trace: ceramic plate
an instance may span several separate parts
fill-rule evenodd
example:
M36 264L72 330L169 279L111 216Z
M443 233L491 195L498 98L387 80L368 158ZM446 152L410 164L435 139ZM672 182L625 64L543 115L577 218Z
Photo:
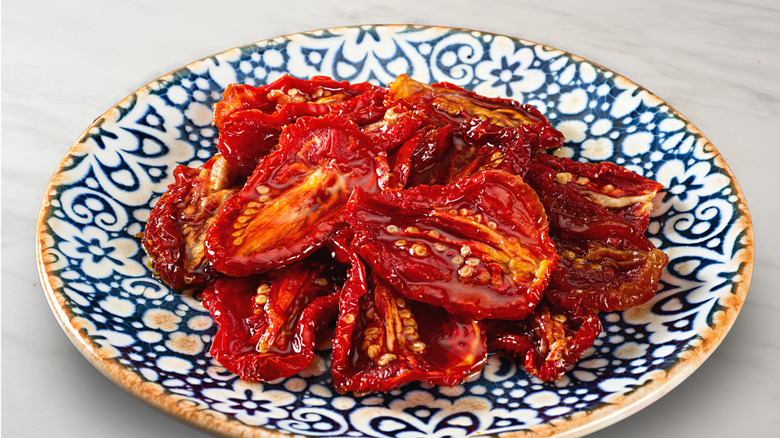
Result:
M99 117L70 149L50 182L40 213L37 231L39 269L46 295L63 329L87 359L121 387L171 415L214 433L247 436L283 432L307 436L390 437L497 435L582 435L624 418L659 398L693 372L718 345L734 321L747 293L753 262L753 233L744 197L726 163L702 133L664 101L624 77L572 54L523 40L481 32L437 27L403 26L364 26L315 31L285 36L226 51L191 64L148 84ZM655 210L648 234L670 257L659 294L647 304L629 311L603 314L604 331L579 364L558 382L544 383L529 377L514 359L492 355L480 379L452 388L412 384L387 393L356 396L333 393L325 354L300 376L264 384L250 384L237 379L209 357L208 348L217 328L197 299L170 290L150 274L138 237L155 201L171 181L175 165L199 166L214 153L218 132L211 126L212 106L229 83L265 84L286 73L305 78L319 74L350 81L368 81L384 85L403 72L425 83L448 81L486 95L508 97L537 106L569 140L557 153L583 161L609 160L663 183L666 189Z

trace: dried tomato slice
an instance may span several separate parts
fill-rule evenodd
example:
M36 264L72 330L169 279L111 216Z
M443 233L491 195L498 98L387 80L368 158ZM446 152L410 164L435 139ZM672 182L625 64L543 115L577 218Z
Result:
M387 172L386 157L372 152L370 139L351 121L335 116L326 116L318 118L303 118L285 128L280 140L279 148L260 162L242 190L223 207L207 233L206 246L209 259L217 270L231 276L244 276L262 272L302 259L319 248L341 222L343 209L353 188L359 186L370 192L378 191L386 182Z
M215 273L205 256L204 245L205 232L218 210L238 189L230 186L236 178L223 157L218 154L198 168L191 168L181 165L174 170L175 180L157 202L148 219L142 240L143 246L149 256L151 265L163 281L174 289L184 289L188 287L202 286L212 279Z
M505 126L519 128L535 150L560 147L563 142L563 135L552 127L547 119L533 106L508 99L486 97L469 91L450 83L440 83L429 85L413 80L407 75L401 75L394 80L390 87L389 99L402 101L413 108L424 119L435 125L460 124L475 119L487 121L496 131Z
M315 76L308 80L285 75L272 83L259 87L243 84L229 84L222 96L222 99L215 105L214 122L220 131L229 123L232 116L242 111L254 109L266 114L283 114L290 120L305 116L331 114L335 110L337 115L354 114L352 120L361 125L381 119L386 109L382 103L388 90L368 83L358 83L340 82L324 76ZM350 99L361 96L363 98L352 101Z
M215 107L214 121L220 132L218 148L232 166L243 176L249 176L260 158L271 152L276 145L282 128L301 117L334 114L351 120L360 125L369 124L381 119L386 111L383 102L388 90L366 83L351 84L347 82L338 82L323 76L316 76L309 80L301 79L286 75L272 83L261 87L230 84Z
M543 154L535 154L528 181L542 196L566 197L565 203L581 210L590 210L589 216L616 217L630 224L642 233L646 231L649 221L649 213L653 207L653 199L663 186L658 183L610 162L590 163L581 163L569 159ZM594 204L590 208L581 206L588 203Z
M370 137L375 143L374 149L378 151L387 151L395 149L416 133L422 123L418 117L399 106L395 106L388 109L381 120L368 125L362 126L362 131Z
M438 385L455 386L481 370L486 362L485 334L480 322L468 318L450 315L442 309L425 304L406 300L379 277L372 275L370 284L366 278L366 272L359 258L342 243L337 250L351 265L349 277L341 293L340 312L335 332L331 365L334 385L339 392L356 391L386 391L394 389L405 383L417 380Z
M436 182L437 174L447 171L448 167L443 171L439 169L443 167L441 163L442 159L453 147L453 129L450 125L439 128L421 129L411 137L394 153L389 156L392 168L391 179L391 187L396 188L412 187L423 184L430 184Z
M551 156L537 155L525 179L539 194L550 220L551 236L556 244L559 260L546 295L559 307L574 310L580 308L605 311L622 310L644 303L656 294L663 269L668 262L668 257L653 245L643 234L647 227L652 200L662 185L608 163L586 164Z
M236 169L239 174L245 177L251 175L260 158L267 155L275 148L278 143L282 127L290 121L286 115L273 114L269 115L253 109L241 111L231 116L229 122L219 132L218 150L229 160L231 167Z
M480 120L473 123L467 131L464 140L468 147L462 147L463 152L452 159L451 169L446 177L446 181L455 181L484 170L502 170L515 175L524 176L530 167L532 148L523 130L515 127L503 128L487 133L485 128L490 124Z
M483 170L498 169L522 176L528 167L531 151L560 146L563 138L535 108L505 99L488 98L447 83L428 85L420 83L402 75L397 78L390 87L389 99L422 121L423 127L390 159L394 162L393 179L405 185L394 184L393 187L411 187L423 184L429 185L449 183Z
M486 171L445 186L421 186L403 190L387 190L372 196L357 189L349 202L347 220L355 234L352 245L373 270L409 299L443 307L451 313L476 318L523 319L540 300L556 261L555 248L547 233L547 223L544 211L535 193L520 178L501 171Z
M574 316L547 303L543 303L525 320L516 322L492 320L486 322L489 351L503 350L524 358L524 366L527 372L544 381L556 381L578 362L584 352L591 347L602 330L601 321L595 313L584 316Z
M331 271L330 267L322 262L306 260L263 275L239 278L220 277L203 292L203 304L209 311L219 328L211 347L210 354L227 369L247 381L268 381L294 375L308 367L314 356L314 350L317 333L322 333L330 319L335 317L338 304L339 275Z
M573 310L582 309L607 311L624 310L645 303L656 295L663 268L668 264L668 256L647 241L646 245L652 249L639 249L630 244L636 237L619 242L616 235L612 236L613 245L593 240L589 241L576 238L568 238L556 235L554 238L559 252L559 262L553 274L550 286L546 293L547 297L559 307Z

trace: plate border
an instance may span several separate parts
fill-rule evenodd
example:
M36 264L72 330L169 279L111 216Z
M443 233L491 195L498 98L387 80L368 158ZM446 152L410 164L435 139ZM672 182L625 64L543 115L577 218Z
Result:
M73 316L65 305L65 298L54 290L54 286L63 281L47 270L44 250L51 238L46 232L52 195L55 191L59 175L79 149L88 133L102 119L111 116L122 104L151 91L159 84L167 83L179 72L201 62L244 47L269 45L277 41L303 35L325 32L341 32L353 29L381 27L392 29L416 28L466 32L505 37L532 46L559 51L576 60L585 62L613 73L615 81L625 81L663 102L676 117L685 122L687 130L704 140L704 149L713 155L712 160L731 180L737 200L734 207L741 213L737 224L745 232L739 239L744 246L738 254L741 278L732 293L723 300L723 308L716 313L712 326L700 334L701 342L678 356L678 361L666 371L656 370L657 376L640 388L608 404L587 412L579 412L560 420L533 426L527 430L501 433L502 437L518 438L535 436L556 437L560 438L582 436L606 427L632 415L656 401L676 387L695 371L718 347L733 325L745 301L753 273L755 245L753 227L745 196L735 176L722 155L709 140L694 124L668 103L642 86L609 68L564 50L516 37L466 28L415 24L375 24L324 28L282 35L231 48L191 62L155 79L131 93L107 110L92 123L68 150L55 171L47 187L36 224L36 260L41 284L48 303L58 322L72 343L91 364L116 385L158 410L180 421L208 432L231 436L272 437L290 437L285 433L246 425L215 412L203 410L185 398L168 392L149 382L100 353L100 347L86 337L80 328L73 324Z

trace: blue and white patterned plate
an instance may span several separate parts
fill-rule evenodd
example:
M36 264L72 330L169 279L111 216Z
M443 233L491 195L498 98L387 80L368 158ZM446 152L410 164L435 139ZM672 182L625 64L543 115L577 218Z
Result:
M753 262L753 234L745 199L723 158L693 125L656 96L614 72L560 50L504 36L450 28L411 26L363 26L315 31L281 37L241 47L190 64L141 88L96 120L70 150L52 178L40 212L37 234L39 268L45 293L63 329L87 359L121 387L169 414L214 433L247 436L284 432L308 436L378 437L461 436L496 434L574 436L594 431L638 411L680 383L715 349L733 323L747 293ZM300 376L264 384L250 384L235 378L207 355L216 327L197 299L170 290L150 274L138 238L154 202L172 180L172 169L179 163L197 167L215 152L217 132L211 125L212 106L229 83L265 84L286 73L305 78L320 74L344 80L386 84L403 72L423 82L449 81L486 95L508 97L536 105L569 140L558 153L585 161L610 160L664 184L666 191L657 204L649 230L652 241L670 256L660 292L650 303L628 311L603 314L604 332L580 363L557 383L545 383L529 377L514 359L492 355L480 379L452 388L414 384L386 393L358 396L337 394L332 390L326 353Z

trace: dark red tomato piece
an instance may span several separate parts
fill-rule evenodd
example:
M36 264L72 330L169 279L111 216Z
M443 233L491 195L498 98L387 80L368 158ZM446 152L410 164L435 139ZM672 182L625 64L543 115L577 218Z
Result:
M547 119L533 106L519 103L511 99L489 98L448 83L440 83L429 85L416 81L403 74L394 80L390 87L389 99L401 100L417 110L420 115L426 114L424 118L437 125L459 124L475 119L484 120L497 129L504 127L517 127L521 129L535 150L561 147L563 140L563 135L552 127Z
M651 249L641 249L634 247L631 243L634 237L625 241L616 241L617 236L612 236L613 246L599 241L587 241L576 238L568 238L556 235L554 238L559 252L559 262L553 274L550 286L546 294L549 300L561 308L574 310L581 309L608 311L623 310L645 303L656 294L663 269L668 264L668 256L649 242L645 244Z
M451 169L446 177L446 181L455 181L485 170L502 170L514 175L524 176L530 165L532 147L523 131L516 127L503 128L489 134L482 134L478 136L472 134L489 123L480 120L472 124L471 128L466 131L465 143L469 147L462 147L463 152L452 159Z
M420 119L400 106L388 108L382 119L376 122L362 127L362 131L370 137L375 143L374 149L378 151L389 151L397 148L405 142L418 131L422 123Z
M151 266L164 282L173 288L181 290L189 287L202 286L212 279L215 273L204 252L205 231L222 205L237 191L238 187L231 187L236 177L222 156L218 154L198 168L190 168L180 165L174 171L175 182L171 184L158 201L149 216L142 240L142 244L149 257Z
M485 322L488 338L488 347L490 351L503 350L523 359L526 372L544 381L556 381L578 362L584 352L591 347L602 330L602 326L597 314L593 313L585 316L572 316L568 313L543 302L526 320L515 322L491 320Z
M231 167L236 169L238 173L245 177L251 175L260 158L267 155L277 146L282 127L290 121L286 114L267 114L254 109L237 112L231 116L229 121L219 132L218 150L229 160Z
M589 165L549 156L537 155L526 178L539 195L550 219L551 235L557 246L559 262L553 274L550 286L546 294L559 307L574 310L581 308L601 311L623 310L644 303L656 294L663 269L668 262L668 257L654 246L643 234L647 226L652 200L661 185L616 166L607 164ZM603 199L617 200L622 204L611 204ZM605 192L616 196L608 198Z
M453 129L450 125L439 128L428 127L420 130L406 141L398 150L388 155L392 166L391 181L391 188L402 188L434 183L438 173L446 172L448 168L442 166L442 159L453 147Z
M342 213L353 188L359 186L370 192L376 192L386 183L387 171L386 157L371 152L371 140L351 121L335 116L327 116L319 118L303 118L285 128L281 136L279 148L261 161L241 191L222 208L207 234L206 246L209 259L217 270L230 276L244 276L262 272L302 259L319 248L343 220Z
M551 234L563 234L576 237L585 240L594 240L608 243L619 240L628 241L636 248L649 251L652 247L644 236L646 225L649 220L649 214L643 213L648 216L631 222L625 220L623 216L595 202L580 193L565 182L561 183L557 181L555 171L548 167L540 164L534 156L525 180L538 194L547 214L550 224Z
M516 128L504 128L493 135L481 137L477 143L463 137L462 127L454 128L452 124L438 128L428 127L411 138L396 152L390 155L394 179L405 184L392 187L413 187L419 185L436 185L447 184L485 170L502 170L522 177L528 169L532 149L520 130Z
M388 90L367 83L351 84L347 82L338 82L324 76L316 76L309 80L300 79L287 75L272 83L261 87L229 84L221 100L215 106L215 124L221 133L218 148L232 166L243 176L250 176L260 158L271 152L278 142L281 129L301 117L331 114L343 116L363 126L381 119L386 111L383 102Z
M539 185L547 194L563 187L609 212L606 216L617 217L634 226L644 234L649 222L649 214L653 207L653 199L663 186L656 182L609 162L593 163L582 163L568 159L544 154L535 154L531 186Z
M336 246L337 257L351 264L348 278L341 292L338 320L335 331L331 364L334 386L338 392L388 391L408 382L418 380L432 384L451 386L459 384L482 369L486 360L485 335L480 323L469 318L454 316L440 308L406 300L379 277L373 276L368 283L362 261L343 243L336 243L338 239L330 243L332 248Z
M209 311L219 328L210 351L211 356L231 372L248 381L268 381L294 375L308 367L312 360L318 333L328 333L327 324L336 315L338 304L338 276L334 276L327 265L320 262L307 260L264 275L239 278L220 277L205 290L203 304Z
M352 245L373 270L409 299L442 307L451 313L478 319L493 318L518 320L526 317L540 300L556 262L555 248L548 235L545 213L535 193L520 178L501 171L486 171L446 186L421 186L403 190L387 190L372 196L356 189L349 203L347 219L355 235Z

